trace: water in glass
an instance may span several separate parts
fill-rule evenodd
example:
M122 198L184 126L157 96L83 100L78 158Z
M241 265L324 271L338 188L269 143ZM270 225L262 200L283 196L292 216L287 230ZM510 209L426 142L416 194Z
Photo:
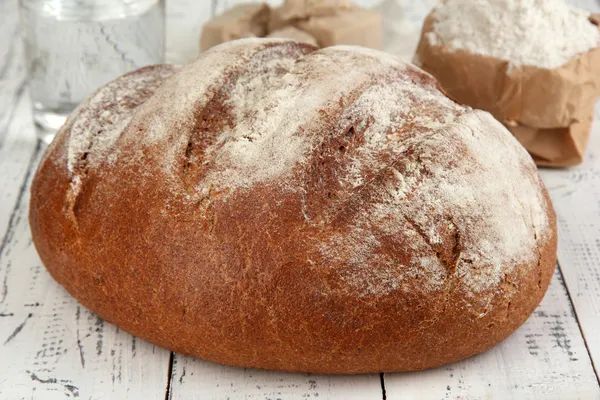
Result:
M97 88L128 71L147 65L164 62L165 31L164 20L164 0L20 0L20 8L30 89L33 105L34 120L38 128L38 136L48 142L74 108Z

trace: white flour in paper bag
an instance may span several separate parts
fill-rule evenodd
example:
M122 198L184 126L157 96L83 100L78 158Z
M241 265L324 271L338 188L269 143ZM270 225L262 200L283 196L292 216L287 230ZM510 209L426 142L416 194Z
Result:
M590 12L571 8L562 0L446 0L434 10L433 15L436 20L434 31L426 35L431 44L446 44L454 48L467 50L473 53L491 56L510 61L513 66L529 65L541 68L556 68L566 63L575 56L600 45L600 30L588 20Z

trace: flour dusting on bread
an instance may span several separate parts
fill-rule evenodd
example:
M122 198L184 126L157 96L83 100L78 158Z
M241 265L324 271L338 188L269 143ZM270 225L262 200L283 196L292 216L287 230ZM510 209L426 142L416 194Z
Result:
M469 111L444 127L422 137L413 148L411 157L399 157L394 167L393 179L389 179L378 197L371 202L365 202L352 228L352 235L358 238L379 231L383 234L401 236L413 251L427 249L426 253L434 255L432 262L423 263L422 258L412 259L410 264L401 266L388 259L389 268L381 273L384 278L380 286L368 283L368 291L373 294L385 294L389 286L387 282L389 271L402 268L413 273L425 273L430 279L425 282L431 290L439 290L440 272L447 281L451 276L443 271L443 260L435 255L448 229L456 229L458 255L452 272L460 277L459 288L469 296L479 295L478 301L486 300L495 293L481 294L495 288L514 267L533 264L539 256L536 248L548 238L547 205L534 166L514 138L506 134L500 124L488 114L480 111ZM372 261L363 264L365 269L378 257L385 253L379 244L357 240L352 244L350 253L337 250L339 238L334 238L322 248L329 257L339 257L345 254L349 263L357 256ZM364 288L367 282L359 274L349 281Z
M67 152L67 168L72 175L83 160L88 164L92 163L96 166L102 161L115 156L114 144L131 120L134 110L154 93L158 86L176 71L176 67L168 65L161 65L142 68L127 74L109 83L98 90L74 112L67 124L70 128Z
M360 85L365 85L365 91L356 107L374 111L374 119L379 127L376 131L380 135L388 129L392 121L381 119L393 117L389 113L376 111L389 107L397 108L393 116L400 116L402 106L408 114L409 104L402 104L403 93L435 97L451 102L439 93L431 94L411 82L395 81L393 90L385 90L372 82L394 69L401 70L410 67L399 63L393 64L374 58L360 57L362 50L358 51L351 47L325 49L310 54L299 60L287 59L277 59L266 62L255 59L250 62L249 72L238 78L227 103L234 110L235 118L234 127L221 133L215 145L206 150L205 156L218 161L215 172L210 174L203 182L199 182L200 186L228 188L249 187L254 183L280 179L308 161L308 154L327 138L327 132L323 130L326 119L324 110L330 109L334 103ZM347 69L347 65L362 63L360 68ZM378 136L371 140L382 140Z
M496 289L513 269L535 265L549 232L548 205L532 160L513 138L491 115L458 105L444 95L429 75L384 53L348 46L299 50L291 41L249 39L214 47L159 88L172 70L127 75L99 90L75 115L69 134L67 170L75 176L80 165L95 169L104 161L140 163L139 154L150 154L162 168L157 172L173 193L185 193L189 202L198 202L215 191L222 193L221 202L236 196L251 196L257 186L269 186L274 193L297 193L305 207L309 180L314 185L333 175L329 199L318 216L303 209L298 229L320 224L325 233L316 238L305 238L316 248L322 263L359 292L359 296L386 296L398 291L411 292L416 281L425 293L457 290L488 304ZM193 154L188 151L198 118L224 85L230 85L222 106L223 118L229 119L218 132L211 132L210 143ZM203 172L190 188L183 187L181 175L183 161ZM115 143L120 137L136 149L129 158L121 155ZM338 215L351 210L344 223L329 230ZM82 180L77 176L72 187L78 191ZM146 128L140 133L130 127L135 123ZM321 176L306 177L322 168Z
M247 367L318 373L361 373L424 369L466 358L499 343L524 322L539 303L552 278L556 260L556 223L554 213L533 161L509 132L488 114L461 106L445 96L432 76L385 53L345 46L320 49L294 41L247 39L215 47L171 76L167 66L136 70L101 89L72 115L56 137L32 180L30 210L31 237L51 275L87 307L124 330L160 346L212 361Z

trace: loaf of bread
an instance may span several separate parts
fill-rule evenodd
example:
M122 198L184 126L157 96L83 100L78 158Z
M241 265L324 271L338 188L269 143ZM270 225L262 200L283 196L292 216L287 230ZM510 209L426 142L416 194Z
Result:
M31 189L30 223L36 248L51 275L84 305L127 332L174 351L225 364L268 369L322 373L356 373L416 370L437 366L477 354L500 342L521 325L539 304L550 282L556 259L555 215L533 161L510 133L488 113L461 106L445 96L432 76L385 53L358 47L339 46L322 49L284 39L243 39L215 47L181 70L171 66L146 67L128 74L98 90L70 116L41 161Z

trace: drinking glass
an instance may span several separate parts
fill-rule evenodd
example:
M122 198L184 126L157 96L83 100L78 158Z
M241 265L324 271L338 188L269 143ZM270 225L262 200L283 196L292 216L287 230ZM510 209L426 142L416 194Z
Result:
M98 87L129 71L146 65L163 63L165 51L165 21L164 0L19 0L25 54L34 119L40 139L49 142L71 112Z

